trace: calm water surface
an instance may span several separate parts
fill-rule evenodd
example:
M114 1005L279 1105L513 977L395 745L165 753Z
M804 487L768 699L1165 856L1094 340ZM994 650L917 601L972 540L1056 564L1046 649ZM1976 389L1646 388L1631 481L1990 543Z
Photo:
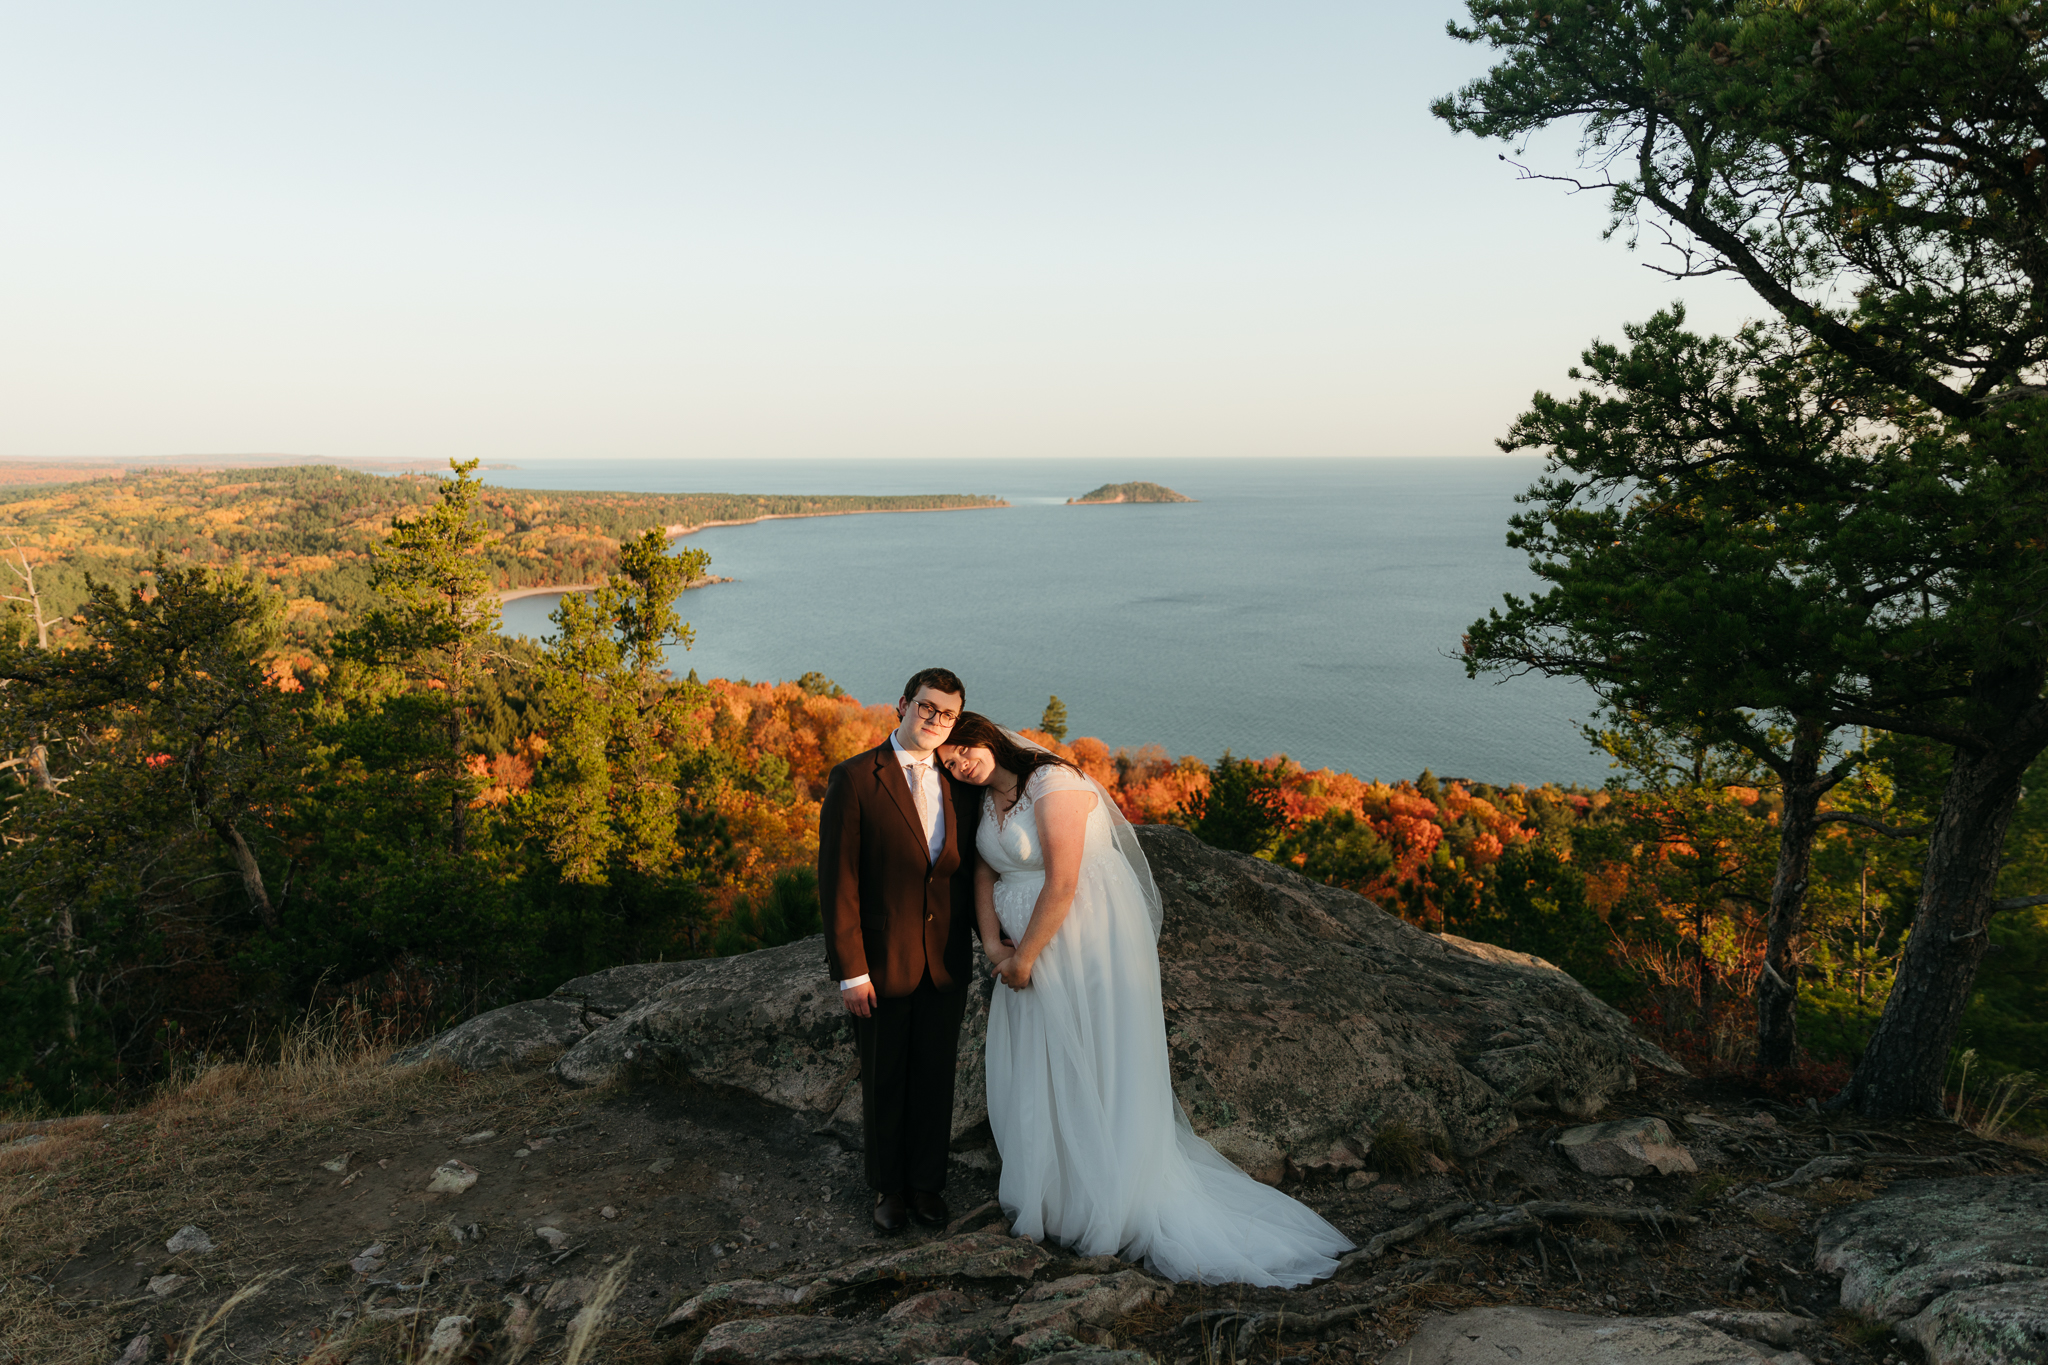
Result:
M710 678L790 679L819 669L865 702L892 701L915 668L942 663L963 676L971 706L1009 724L1035 724L1050 693L1066 703L1072 734L1202 756L1288 754L1301 763L1391 780L1423 770L1493 781L1601 781L1608 771L1576 731L1594 703L1583 686L1546 680L1469 681L1453 657L1464 629L1506 593L1533 586L1522 556L1503 545L1506 518L1540 466L1526 457L1468 459L1020 461L557 461L484 472L488 482L517 487L675 492L987 493L1015 504L1002 510L815 518L710 530L687 541L711 552L713 571L740 581L689 593L683 603L698 643L673 666ZM1193 504L1066 508L1063 501L1108 481L1155 480L1199 500ZM555 598L531 597L507 605L507 631L546 636Z

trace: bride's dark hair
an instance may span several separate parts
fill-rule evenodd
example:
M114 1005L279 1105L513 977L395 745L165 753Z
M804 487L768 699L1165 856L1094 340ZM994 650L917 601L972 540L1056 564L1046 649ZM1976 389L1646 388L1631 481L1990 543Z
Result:
M1053 752L1029 749L1016 743L1000 727L983 715L963 710L945 744L963 747L982 747L989 750L995 763L1015 776L1021 784L1027 781L1038 768L1056 765L1079 771L1077 766Z

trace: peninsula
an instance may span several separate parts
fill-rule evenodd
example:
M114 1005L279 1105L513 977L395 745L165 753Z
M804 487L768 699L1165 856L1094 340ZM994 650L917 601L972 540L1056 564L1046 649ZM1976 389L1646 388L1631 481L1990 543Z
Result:
M1131 503L1189 503L1195 500L1157 483L1140 481L1134 482L1106 484L1080 497L1069 499L1067 505L1085 505Z
M272 585L286 598L288 621L296 632L317 640L354 621L371 603L375 554L396 518L418 517L435 503L438 478L410 473L381 476L328 464L223 470L80 470L73 482L0 485L0 554L9 564L32 566L44 618L65 623L84 601L86 576L125 585L160 552L173 565L203 564L240 570ZM484 485L478 507L487 535L479 550L497 592L510 597L535 588L560 591L601 581L614 568L620 542L658 527L672 539L704 529L778 518L1002 507L1003 499L975 495L839 496L531 490Z

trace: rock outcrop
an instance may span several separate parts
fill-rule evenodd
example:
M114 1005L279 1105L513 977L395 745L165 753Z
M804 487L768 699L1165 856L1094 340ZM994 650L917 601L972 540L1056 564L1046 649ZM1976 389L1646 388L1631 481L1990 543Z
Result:
M996 1232L978 1232L856 1260L809 1282L749 1281L712 1285L670 1313L656 1331L677 1332L706 1317L722 1317L703 1339L692 1360L698 1365L895 1365L1003 1351L1038 1357L1085 1345L1114 1346L1110 1328L1138 1310L1171 1298L1171 1288L1111 1258L1082 1272L1031 1284L1053 1258L1038 1245ZM842 1299L848 1290L906 1280L942 1285L904 1298L877 1318L847 1320L825 1312L774 1313L775 1308L813 1309ZM768 1310L768 1316L723 1317L736 1309Z
M1209 848L1179 829L1150 825L1138 831L1166 903L1160 954L1175 1089L1197 1130L1262 1178L1278 1179L1288 1163L1305 1170L1353 1166L1386 1124L1397 1123L1461 1156L1484 1150L1516 1130L1519 1115L1547 1113L1590 1119L1615 1094L1634 1087L1638 1067L1677 1072L1679 1067L1570 977L1536 958L1414 928L1353 893L1317 884L1274 864ZM568 984L548 999L486 1014L412 1051L407 1061L438 1054L473 1067L533 1056L543 1036L567 1048L554 1067L569 1084L598 1084L629 1063L656 1062L811 1116L820 1125L857 1140L857 1085L848 1019L825 976L821 941L815 938L742 956L703 962L622 967ZM986 1119L982 1055L991 982L982 970L963 1031L955 1137L968 1140Z
M1807 1356L1726 1333L1709 1323L1710 1313L1660 1318L1605 1318L1530 1307L1504 1306L1474 1309L1428 1320L1412 1338L1385 1357L1390 1365L1495 1365L1508 1358L1520 1365L1624 1365L1653 1360L1662 1365L1808 1365Z
M517 1003L477 1016L425 1042L402 1050L392 1057L393 1065L412 1065L435 1057L470 1071L502 1065L521 1067L547 1065L572 1045L657 992L709 964L701 959L668 963L628 964L571 980L543 999Z
M2048 1176L2009 1177L1983 1176L1901 1183L1828 1219L1819 1229L1815 1261L1820 1269L1842 1275L1841 1306L1876 1321L1896 1324L1897 1334L1918 1343L1934 1365L1987 1365L2048 1359Z

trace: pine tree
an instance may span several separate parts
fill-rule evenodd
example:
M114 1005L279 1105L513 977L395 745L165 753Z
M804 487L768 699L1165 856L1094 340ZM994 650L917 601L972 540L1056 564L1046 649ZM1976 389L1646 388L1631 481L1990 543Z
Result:
M1067 711L1063 703L1056 695L1051 695L1042 715L1040 727L1041 731L1050 735L1056 740L1064 742L1068 731Z
M479 460L449 463L456 477L439 484L437 505L415 519L394 518L385 547L379 551L372 582L385 598L360 627L337 639L337 655L395 668L405 677L416 699L434 711L442 742L430 765L435 780L444 787L448 813L448 847L455 854L467 851L468 813L476 784L467 774L464 758L472 709L477 705L474 683L485 649L501 628L500 608L479 550L487 533L478 504L481 484L471 476Z

